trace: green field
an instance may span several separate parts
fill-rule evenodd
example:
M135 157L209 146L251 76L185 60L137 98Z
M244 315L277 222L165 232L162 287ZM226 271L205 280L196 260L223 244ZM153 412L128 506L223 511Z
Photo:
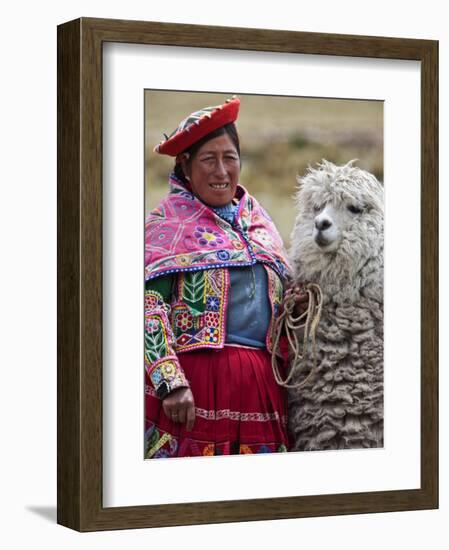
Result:
M241 101L240 113L237 122L241 145L242 161L241 183L260 201L273 218L287 246L295 214L292 198L296 188L296 176L304 174L307 168L324 158L341 165L352 159L358 159L357 165L375 174L378 179L383 180L383 102L362 100L309 98L237 94ZM170 134L182 119L192 112L206 106L217 105L233 95L232 91L227 94L155 91L147 90L145 97L145 153L146 212L154 207L168 190L167 177L174 164L173 158L154 153L153 148L163 137L163 133Z

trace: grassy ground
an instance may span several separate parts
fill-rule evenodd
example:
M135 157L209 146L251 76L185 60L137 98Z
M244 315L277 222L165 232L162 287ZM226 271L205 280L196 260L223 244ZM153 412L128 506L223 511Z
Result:
M273 218L287 246L295 215L292 197L295 192L296 176L304 174L308 165L312 165L324 158L340 165L356 158L359 166L374 173L379 179L383 180L383 102L375 101L240 95L241 105L237 126L241 142L242 162L241 182L262 204ZM153 148L163 137L163 133L170 134L181 120L191 112L206 106L220 104L233 94L214 94L204 93L147 91L145 96L146 188L146 211L154 207L167 192L167 176L173 166L173 158L154 153Z

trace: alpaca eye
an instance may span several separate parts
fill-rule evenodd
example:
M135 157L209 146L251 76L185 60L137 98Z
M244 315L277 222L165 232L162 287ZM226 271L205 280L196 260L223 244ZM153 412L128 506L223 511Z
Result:
M362 212L362 208L360 208L354 205L348 205L347 207L350 212L354 214L358 214Z

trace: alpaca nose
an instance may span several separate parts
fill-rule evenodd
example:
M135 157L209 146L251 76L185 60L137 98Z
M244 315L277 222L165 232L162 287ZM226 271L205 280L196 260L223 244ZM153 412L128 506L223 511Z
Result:
M322 231L323 231L331 227L332 223L329 219L325 218L321 218L323 219L316 219L315 222L315 226L317 230Z

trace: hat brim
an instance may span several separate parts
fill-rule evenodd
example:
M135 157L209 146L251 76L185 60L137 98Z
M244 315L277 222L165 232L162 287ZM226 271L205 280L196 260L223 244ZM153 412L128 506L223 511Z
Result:
M171 156L176 156L187 149L196 142L211 132L236 120L238 116L240 105L240 101L237 97L229 100L225 103L214 108L210 111L195 119L181 130L175 132L175 134L157 145L154 149L155 152ZM193 113L190 117L194 117L195 113Z

